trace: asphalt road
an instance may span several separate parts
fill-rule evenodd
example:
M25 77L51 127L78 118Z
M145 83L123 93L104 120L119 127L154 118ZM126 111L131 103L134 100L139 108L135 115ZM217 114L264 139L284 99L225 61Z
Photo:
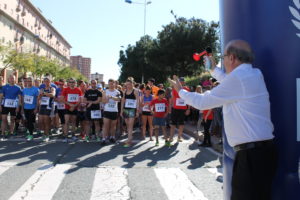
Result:
M56 140L45 143L39 140L28 142L21 139L4 141L0 141L0 199L31 199L44 200L49 199L62 200L85 200L90 199L121 200L125 199L144 200L177 200L181 199L192 200L197 199L222 200L222 174L221 157L212 150L198 147L191 138L186 137L182 143L175 143L170 147L166 147L161 137L159 146L155 146L154 142L146 140L139 140L139 133L135 132L135 139L136 145L126 148L119 144L111 144L103 146L96 142L84 143L86 142L66 143Z

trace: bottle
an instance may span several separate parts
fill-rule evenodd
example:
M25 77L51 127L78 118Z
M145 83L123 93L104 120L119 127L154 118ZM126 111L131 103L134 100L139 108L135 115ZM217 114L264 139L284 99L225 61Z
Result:
M208 55L206 56L204 56L205 62L205 70L208 71L211 69L211 62Z

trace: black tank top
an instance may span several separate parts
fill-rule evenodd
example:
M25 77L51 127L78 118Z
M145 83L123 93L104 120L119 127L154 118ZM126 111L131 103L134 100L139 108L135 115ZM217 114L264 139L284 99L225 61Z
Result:
M45 107L52 108L53 102L53 97L49 97L49 105L41 105L41 107ZM49 89L44 88L43 91L46 93L51 93L51 91L52 87L49 87ZM44 94L42 97L46 97Z
M136 99L134 92L136 90L133 89L131 94L127 95L127 90L125 93L125 99Z

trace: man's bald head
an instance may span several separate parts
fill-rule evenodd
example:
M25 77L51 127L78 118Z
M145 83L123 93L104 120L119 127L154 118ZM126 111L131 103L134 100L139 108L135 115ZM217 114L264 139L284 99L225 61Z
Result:
M250 46L246 41L242 40L232 40L226 45L226 49L225 51L227 55L233 55L242 63L253 63L254 59L254 55Z

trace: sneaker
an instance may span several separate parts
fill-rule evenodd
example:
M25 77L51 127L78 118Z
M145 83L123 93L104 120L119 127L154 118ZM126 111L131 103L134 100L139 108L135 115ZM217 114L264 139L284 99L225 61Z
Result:
M177 142L183 142L183 140L179 138L178 138Z
M155 146L159 146L159 142L157 141L155 144Z
M165 146L170 147L171 145L172 144L168 141L166 141L165 144Z
M149 141L153 141L153 138L150 138Z
M111 137L113 138L110 138L110 142L112 143L115 143L115 141L116 143L115 138Z
M106 145L106 140L104 138L101 142L101 145L104 145L102 146Z
M33 140L33 136L32 135L28 135L27 137L27 141L32 141Z
M67 143L68 141L67 137L65 137L62 141L63 143Z
M50 140L49 136L45 137L46 138L42 141L46 142L49 142Z
M78 139L76 136L73 136L72 139L75 143Z
M127 144L127 143L122 146L126 148L131 146L129 145L131 144Z
M100 137L96 137L96 142L100 142L101 140L101 138Z
M86 141L84 142L90 142L90 140L89 136L85 136L84 140Z

